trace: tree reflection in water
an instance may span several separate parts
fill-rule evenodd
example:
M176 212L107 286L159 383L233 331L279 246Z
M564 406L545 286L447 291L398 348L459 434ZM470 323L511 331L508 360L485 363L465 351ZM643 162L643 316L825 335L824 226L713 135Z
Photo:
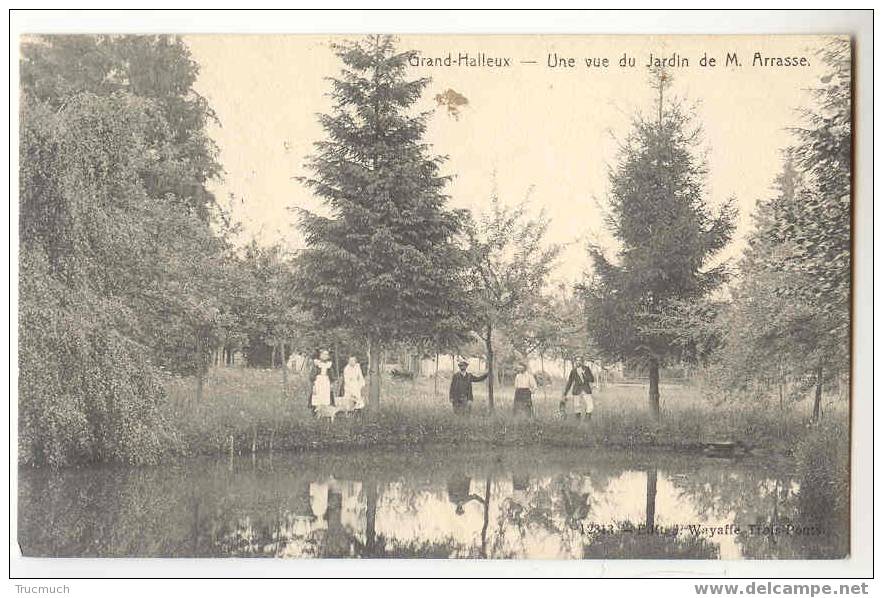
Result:
M275 456L273 460L218 462L201 460L173 467L129 469L98 468L60 472L20 470L19 539L25 556L216 556L391 558L820 558L842 555L849 542L845 523L827 516L824 488L804 489L784 465L725 461L693 457L639 457L582 451L538 452L519 454L443 453ZM729 526L761 531L724 537L692 533L688 526ZM762 530L775 526L817 526L837 533L805 534L763 534Z

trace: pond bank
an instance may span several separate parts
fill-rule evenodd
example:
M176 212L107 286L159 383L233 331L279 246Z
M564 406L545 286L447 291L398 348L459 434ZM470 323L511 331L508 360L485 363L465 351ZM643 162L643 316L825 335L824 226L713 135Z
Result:
M455 417L446 398L447 380L427 378L410 380L384 379L381 408L370 408L362 419L338 417L333 423L313 418L307 407L308 382L303 376L291 376L284 388L278 371L242 369L216 370L206 381L204 402L194 401L192 380L180 379L170 384L165 416L168 423L164 458L180 456L265 453L271 451L297 451L388 446L409 447L433 445L510 447L535 446L566 448L593 448L669 450L696 454L712 443L733 442L753 453L790 456L800 441L816 429L807 426L809 402L792 402L783 409L775 402L755 399L751 401L713 401L694 386L664 385L661 421L655 422L648 416L645 386L608 385L596 389L594 418L588 422L562 421L555 417L562 387L554 379L536 393L534 400L535 419L516 419L512 414L512 388L497 388L496 409L490 412L484 385L476 384L472 414L467 417ZM848 412L843 408L826 413L822 426L836 425L847 431Z
M340 419L332 423L305 418L270 421L244 421L237 425L188 427L181 423L170 430L172 453L178 456L264 454L270 452L352 449L357 450L373 447L395 447L403 449L426 446L479 447L516 448L520 447L617 449L626 451L661 450L691 454L708 454L711 444L733 443L732 455L726 448L712 453L716 456L764 456L791 457L803 441L824 429L834 427L833 435L842 434L845 423L832 421L811 428L799 422L783 423L779 420L754 414L721 418L716 422L704 422L704 414L687 412L655 422L644 416L609 413L586 422L534 419L517 419L507 414L477 415L461 418L442 412L383 410L367 414L362 418Z

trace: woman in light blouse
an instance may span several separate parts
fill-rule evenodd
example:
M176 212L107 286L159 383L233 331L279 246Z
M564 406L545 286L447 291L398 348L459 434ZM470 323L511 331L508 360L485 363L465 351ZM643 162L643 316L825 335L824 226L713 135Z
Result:
M524 414L528 417L532 417L533 413L532 408L532 394L537 390L537 384L535 379L528 369L526 363L521 362L518 366L518 372L515 378L515 391L513 409L515 415Z

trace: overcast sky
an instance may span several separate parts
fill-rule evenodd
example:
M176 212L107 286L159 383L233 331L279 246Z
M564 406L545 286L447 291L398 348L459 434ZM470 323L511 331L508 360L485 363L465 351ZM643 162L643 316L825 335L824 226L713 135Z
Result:
M451 206L481 210L490 194L494 176L503 201L515 203L533 186L532 202L537 210L543 205L551 219L550 241L567 245L556 271L556 279L575 281L588 264L584 247L588 240L614 247L604 228L603 214L608 186L607 167L616 159L617 141L628 134L633 113L653 109L654 93L649 86L646 65L651 54L670 58L674 52L689 60L689 66L671 69L675 80L670 93L696 105L709 169L707 201L713 207L734 196L740 211L737 238L725 254L738 257L756 200L768 195L773 178L781 166L781 150L792 141L786 128L800 123L796 108L811 102L807 89L817 84L823 69L813 51L827 41L822 37L774 36L401 36L399 48L419 50L424 57L467 54L510 59L511 67L412 67L411 75L433 78L417 109L436 109L426 137L437 153L450 157L443 170L456 177L448 188ZM289 206L321 209L320 203L294 178L306 174L303 165L314 141L324 138L315 114L329 109L327 76L334 76L341 66L328 45L335 40L327 36L200 36L186 37L201 70L196 87L215 110L222 126L211 128L226 175L214 188L222 202L233 193L232 214L243 225L245 237L297 247L301 244ZM807 56L809 67L763 67L750 65L755 51L765 56ZM469 100L457 119L435 105L434 96L451 88ZM575 67L547 67L548 54L575 59ZM621 69L616 64L625 52L636 59L636 68ZM586 67L585 58L609 58L608 68ZM722 66L728 52L736 52L742 67ZM715 68L700 67L699 61L705 53L719 62Z

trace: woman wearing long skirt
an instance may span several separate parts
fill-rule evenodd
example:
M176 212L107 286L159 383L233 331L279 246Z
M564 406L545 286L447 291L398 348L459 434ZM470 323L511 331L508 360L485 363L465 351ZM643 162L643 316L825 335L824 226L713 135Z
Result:
M362 390L365 386L365 382L361 367L356 357L351 355L343 373L343 393L345 404L345 408L350 411L356 411L365 408L365 402L362 396Z
M313 366L311 370L312 386L310 398L310 406L314 413L317 407L331 405L333 404L332 389L333 366L328 350L322 350L318 358L313 360Z
M515 391L513 405L513 410L515 415L523 414L529 417L533 417L532 398L532 394L537 390L537 384L535 379L528 369L526 363L519 363L518 368L518 372L515 377Z

